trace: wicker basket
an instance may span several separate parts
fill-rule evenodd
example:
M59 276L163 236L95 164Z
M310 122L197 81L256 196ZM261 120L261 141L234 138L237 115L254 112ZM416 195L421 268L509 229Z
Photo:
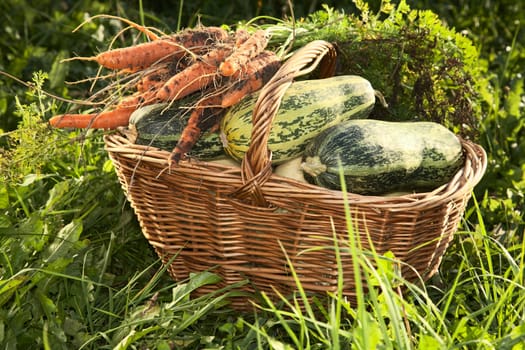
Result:
M168 169L169 153L151 147L132 144L126 137L118 133L105 136L106 149L115 166L121 184L138 218L145 236L164 263L169 263L168 272L176 280L186 279L190 273L211 270L223 278L221 283L200 288L196 293L206 293L240 281L249 280L241 289L248 292L263 291L272 296L277 291L286 295L297 288L286 260L287 255L299 275L304 290L314 293L332 291L337 288L338 272L334 249L309 249L316 247L326 247L333 243L334 232L342 244L349 239L345 214L345 198L342 192L330 190L274 175L271 166L271 156L266 147L270 126L284 92L295 77L312 71L320 61L334 54L331 45L322 41L314 41L301 49L286 61L271 81L263 88L254 110L254 123L251 146L240 168L209 162L188 160ZM368 235L360 233L358 237L365 250L369 245L370 239L379 255L391 250L403 263L400 271L407 280L426 279L434 274L462 216L473 187L479 182L486 168L486 154L481 147L471 142L462 140L466 160L464 166L449 183L430 192L389 197L346 194L355 227L366 228ZM344 293L350 298L354 297L354 278L351 266L353 257L343 250L341 256L344 269ZM245 299L235 299L232 306L242 308L247 305Z

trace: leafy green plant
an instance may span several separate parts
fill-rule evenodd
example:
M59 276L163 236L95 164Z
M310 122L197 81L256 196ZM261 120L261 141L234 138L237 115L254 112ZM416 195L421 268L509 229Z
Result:
M354 1L357 11L348 15L344 11L326 7L298 21L280 21L276 24L266 26L273 34L273 44L299 47L312 40L321 39L335 43L338 50L337 74L355 74L367 78L384 96L389 108L375 108L371 117L390 120L429 120L441 123L466 137L477 138L481 117L487 106L484 98L491 92L486 75L486 66L479 59L479 52L470 39L444 24L435 13L427 10L417 10L410 8L406 1L401 1L396 5L390 1L382 1L378 12L372 12L366 2Z
M94 309L111 295L113 286L127 281L129 272L140 254L143 262L156 261L151 251L133 246L134 242L143 245L139 228L130 209L127 205L111 165L103 149L100 136L83 134L78 132L68 135L71 139L49 128L44 121L44 116L55 111L57 105L39 92L46 78L46 74L34 74L34 102L29 105L18 104L22 122L16 130L8 134L8 149L3 151L1 161L1 199L0 231L1 235L0 276L1 335L0 342L6 350L21 347L46 346L47 342L65 348L70 340L96 329L100 321L93 318Z
M479 48L481 62L489 68L485 74L490 83L490 89L482 91L482 98L486 106L481 114L480 136L478 140L486 150L489 158L489 165L484 179L477 189L481 201L480 205L486 225L491 228L504 244L514 245L522 239L525 228L523 220L525 177L523 139L525 132L523 119L525 102L523 82L523 68L525 64L525 49L524 44L525 32L523 28L525 3L506 0L497 2L487 1L459 0L453 5L446 5L431 1L411 1L414 7L431 9L440 15L441 19L471 38Z
M50 1L43 1L31 4L26 1L4 1L0 6L0 16L4 35L0 41L0 70L7 72L23 81L31 81L33 73L40 70L50 72L45 88L49 91L62 96L68 96L68 88L65 82L76 80L85 74L86 68L79 65L70 65L60 64L61 59L65 58L72 54L68 49L74 46L77 53L91 51L95 49L97 27L93 25L87 33L85 39L92 35L91 40L79 40L79 34L74 35L71 31L83 17L82 9L87 9L87 2L82 1L71 7L67 4ZM26 87L11 79L2 76L0 80L0 114L4 115L0 122L0 129L7 131L14 130L19 122L19 117L14 113L18 109L15 95L22 105L30 104L32 98L25 96ZM108 10L107 6L95 2L90 4L89 8L94 11L101 11Z

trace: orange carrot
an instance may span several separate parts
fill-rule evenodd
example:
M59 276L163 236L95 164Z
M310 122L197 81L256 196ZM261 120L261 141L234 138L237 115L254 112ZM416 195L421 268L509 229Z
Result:
M140 92L145 92L155 90L160 90L165 83L167 79L167 75L165 76L147 76L142 79L141 80L137 85L137 91Z
M111 69L118 69L132 72L140 70L148 67L152 64L162 59L176 54L181 55L186 51L179 45L164 39L160 39L155 41L143 43L128 47L115 49L103 52L93 57L74 57L71 59L82 60L95 61L104 67Z
M239 47L250 38L250 35L247 30L243 29L238 29L235 34L235 47L237 48Z
M221 95L214 95L199 102L192 111L185 127L182 132L178 142L176 146L173 150L170 157L170 164L175 163L177 164L180 160L185 158L187 153L190 152L193 146L204 131L215 130L219 123L221 117L226 110L220 106Z
M243 70L235 74L234 78L238 77L225 93L223 94L221 104L222 107L229 107L239 102L243 97L260 89L265 85L280 67L280 61L277 55L270 51L264 51L247 63L247 64Z
M222 41L227 39L229 35L227 31L219 27L209 26L211 27L205 27L204 26L191 29L186 29L170 37L172 41L177 42L189 49L193 51L195 49L205 49L211 45Z
M225 44L217 47L211 50L194 63L169 79L157 93L157 99L162 100L179 99L204 88L213 83L217 76L217 70L220 63L232 52L232 45Z
M136 109L142 106L152 104L160 101L156 97L156 90L152 89L147 91L141 92L137 92L131 95L129 95L121 99L119 103L117 104L116 109L127 108L134 108Z
M137 84L137 91L142 92L146 91L160 88L165 82L171 74L170 73L170 68L166 66L159 68L152 72L144 75Z
M220 73L224 76L231 76L241 69L248 62L255 57L265 49L268 43L268 37L265 30L258 30L250 37L236 48L236 50L227 58L221 64L219 68Z
M135 108L121 108L109 111L105 111L97 114L68 114L56 115L49 120L50 125L57 128L82 128L105 129L115 129L120 126L127 126L129 122L129 119Z
M137 91L159 90L169 78L180 72L186 68L194 61L190 58L185 57L178 60L172 60L156 65L154 65L140 72L140 80L137 82L136 87Z
M71 58L77 60L84 60L95 61L106 68L133 71L137 71L148 67L154 63L166 58L180 58L189 51L199 52L209 44L223 39L227 37L227 33L223 29L216 27L204 27L201 29L188 29L171 36L163 37L153 41L139 44L133 46L105 51L93 57L77 57Z

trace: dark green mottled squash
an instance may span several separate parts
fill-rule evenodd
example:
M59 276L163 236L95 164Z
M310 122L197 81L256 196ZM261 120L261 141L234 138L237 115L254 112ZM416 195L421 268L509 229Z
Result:
M317 185L337 190L341 189L340 173L343 172L347 191L358 194L377 195L400 191L419 192L434 189L450 181L464 163L462 146L458 137L442 125L432 122L391 122L367 119L365 120L350 120L327 129L314 138L306 147L301 166L307 181Z
M131 115L127 133L135 144L152 146L164 150L171 152L177 144L179 138L189 118L191 110L190 105L191 99L186 98L169 106L163 103L145 106L138 109ZM219 133L204 133L198 140L192 149L188 156L202 160L209 160L225 155Z

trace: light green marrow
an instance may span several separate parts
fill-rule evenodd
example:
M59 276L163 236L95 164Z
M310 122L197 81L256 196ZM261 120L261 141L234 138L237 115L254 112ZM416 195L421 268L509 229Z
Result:
M363 118L367 118L374 106L376 93L369 81L359 76L346 75L333 77L324 79L299 81L292 83L285 94L272 124L268 142L268 146L272 153L272 161L274 165L301 155L307 142L323 130L344 120ZM235 159L241 160L249 147L252 129L252 113L258 94L254 94L244 99L229 110L223 118L221 124L221 138L224 144L225 151Z

